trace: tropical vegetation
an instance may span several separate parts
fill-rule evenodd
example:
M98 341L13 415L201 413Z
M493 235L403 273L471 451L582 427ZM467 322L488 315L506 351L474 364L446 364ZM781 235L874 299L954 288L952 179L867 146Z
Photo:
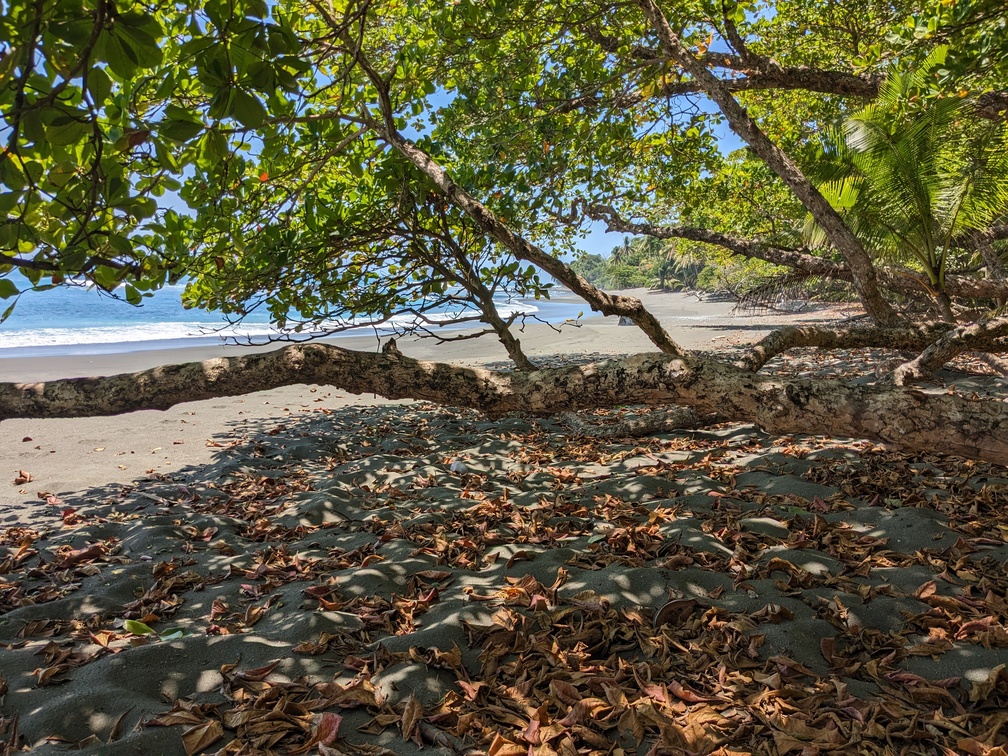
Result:
M421 324L431 311L464 304L499 339L520 371L533 375L536 367L493 302L502 296L544 297L560 282L601 314L624 316L643 330L663 358L701 369L639 300L600 289L568 263L582 235L597 223L636 238L598 284L668 286L713 278L688 260L728 258L786 267L789 276L846 282L874 329L853 335L789 334L743 362L756 371L773 352L805 344L876 343L921 351L921 361L894 375L897 383L922 376L962 348L1000 349L1008 324L986 311L1008 296L1004 270L1003 138L1008 84L1004 7L994 1L824 3L688 2L665 7L652 0L623 5L604 2L345 0L340 2L235 0L149 5L101 0L16 0L0 20L0 108L5 146L0 165L0 293L13 306L26 291L84 282L136 303L169 280L187 280L185 302L239 317L263 309L290 338L342 327L362 316L379 321L410 311ZM122 411L126 405L65 399L62 412ZM435 398L500 409L499 401L429 389ZM13 412L56 411L12 389ZM735 412L772 426L764 397ZM792 427L823 427L813 418L795 408ZM850 435L893 436L857 423ZM835 421L835 395L816 411ZM730 393L752 385L732 373ZM741 146L725 146L729 130Z

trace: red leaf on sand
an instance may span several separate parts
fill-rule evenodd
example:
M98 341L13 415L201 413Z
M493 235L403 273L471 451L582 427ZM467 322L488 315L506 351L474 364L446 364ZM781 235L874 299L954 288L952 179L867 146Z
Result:
M60 560L60 566L65 567L74 566L81 563L98 559L104 555L104 549L100 542L89 546L73 550L64 554Z
M343 719L340 715L329 712L325 712L318 716L315 728L314 738L316 742L325 745L332 745L338 737L340 727Z
M31 474L23 470L19 470L17 475L14 480L14 485L22 485L29 482L33 479Z
M462 680L458 680L457 683L464 693L466 698L471 701L476 701L480 691L487 684L481 681L473 682L475 683Z
M211 608L210 621L212 622L226 615L230 610L227 604L219 598L217 598L212 603Z
M667 685L667 689L677 698L688 703L702 703L719 702L724 700L716 696L705 696L687 688L675 680L670 680Z

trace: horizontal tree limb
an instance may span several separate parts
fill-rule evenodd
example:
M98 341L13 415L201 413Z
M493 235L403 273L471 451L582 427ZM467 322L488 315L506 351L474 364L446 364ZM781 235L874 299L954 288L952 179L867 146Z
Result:
M901 386L930 377L947 362L959 354L981 348L985 351L996 351L989 347L1008 336L1008 318L1003 317L984 320L948 330L921 352L916 358L897 367L893 374L893 380L896 385Z
M392 399L412 398L480 410L494 416L512 412L541 415L636 404L652 406L678 404L731 420L753 422L770 432L819 434L877 440L903 451L935 450L1008 465L1008 403L944 394L936 395L899 387L870 387L829 380L778 379L693 355L642 354L621 360L525 373L508 373L415 360L396 353L361 353L322 343L295 344L275 351L163 367L119 376L60 380L41 383L0 384L0 419L19 417L72 417L116 414L143 409L166 409L176 404L305 383L330 386L356 394L376 394Z

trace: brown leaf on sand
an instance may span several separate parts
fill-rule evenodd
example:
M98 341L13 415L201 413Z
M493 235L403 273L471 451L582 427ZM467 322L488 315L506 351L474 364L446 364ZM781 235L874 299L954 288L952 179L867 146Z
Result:
M23 470L19 470L17 475L14 480L14 485L22 485L30 482L33 478L31 474Z
M336 683L332 684L333 690L328 694L332 703L344 709L364 706L369 707L375 707L379 706L378 696L373 684L368 680L361 680L344 687Z
M418 745L423 745L422 736L420 730L420 725L424 715L423 706L412 692L405 702L403 711L400 722L404 740L412 740Z
M530 748L518 744L503 738L499 733L496 734L487 751L488 756L526 756Z
M56 680L58 676L69 669L69 665L65 664L56 664L49 667L36 669L35 673L37 677L37 681L36 685L40 687L43 686L57 684L61 682L65 682L65 680Z
M697 601L693 599L677 599L665 603L658 611L655 616L654 623L655 627L660 627L667 624L675 626L681 625L684 622L695 612L699 605Z
M202 752L223 736L223 728L219 721L213 720L208 720L187 730L182 733L182 742L188 756Z
M442 570L429 569L413 573L418 577L422 578L429 581L440 581L451 576L451 572L446 570Z
M820 640L820 651L824 659L833 667L834 662L834 656L836 648L836 639L833 637L825 637Z
M118 739L122 728L123 723L134 707L130 707L121 714L113 724L106 741L106 743L111 743Z
M971 688L969 694L969 700L974 703L984 702L994 694L999 688L1003 689L1006 682L1008 682L1008 669L1003 663L993 668L983 682L974 683Z
M506 567L509 568L519 561L530 561L532 558L527 550L518 550L506 561Z
M65 567L74 566L81 563L95 560L104 556L104 548L101 543L96 543L89 546L72 550L63 554L60 558L60 566Z
M204 713L211 709L209 705L193 703L183 699L179 699L174 702L172 710L146 722L147 726L199 725L208 720Z
M957 746L964 753L970 754L970 756L1008 756L1008 751L1002 746L990 746L974 738L966 738L958 741Z
M241 680L255 682L263 681L279 664L281 660L276 660L268 664L258 668L238 672L235 677Z

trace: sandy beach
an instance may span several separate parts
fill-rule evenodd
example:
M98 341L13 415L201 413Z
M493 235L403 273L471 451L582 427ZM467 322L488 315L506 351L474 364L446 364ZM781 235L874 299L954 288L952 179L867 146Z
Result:
M944 753L995 754L1008 745L1008 528L1004 524L1008 471L937 455L901 456L866 442L769 436L746 424L609 441L577 434L560 419L507 418L493 423L473 412L345 394L327 386L296 386L108 418L0 421L0 751L129 753L524 754L844 753ZM783 324L823 321L836 312L735 316L731 303L636 291L685 348L724 351L752 342ZM608 318L587 317L576 327L529 323L519 337L530 358L549 364L560 354L584 359L653 350L642 333ZM31 382L81 375L107 375L238 352L238 346L106 355L0 360L0 381ZM402 338L398 348L410 357L505 367L504 348L486 337L444 344ZM809 375L824 367L811 351L769 367ZM845 355L826 367L869 374L873 355ZM372 351L381 345L363 335L339 343ZM597 414L598 424L634 414L627 410ZM958 375L956 384L988 385L983 378Z

